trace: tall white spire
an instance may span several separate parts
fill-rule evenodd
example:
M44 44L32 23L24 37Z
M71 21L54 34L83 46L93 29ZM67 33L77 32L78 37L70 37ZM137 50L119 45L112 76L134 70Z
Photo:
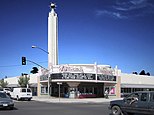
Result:
M49 69L50 69L52 65L58 65L58 18L56 13L55 10L56 5L53 3L50 4L51 11L49 12L48 21L48 53L49 51L48 58L48 65Z

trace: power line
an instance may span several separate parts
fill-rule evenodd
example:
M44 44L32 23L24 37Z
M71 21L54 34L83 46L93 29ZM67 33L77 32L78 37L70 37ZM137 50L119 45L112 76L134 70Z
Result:
M0 68L7 67L12 67L23 66L21 65L3 65L5 66L0 66Z
M0 68L4 68L11 67L15 67L24 66L22 65L4 65L0 66ZM41 62L36 62L39 63L47 63L47 61L43 61ZM32 64L26 64L27 66L30 65L34 65Z

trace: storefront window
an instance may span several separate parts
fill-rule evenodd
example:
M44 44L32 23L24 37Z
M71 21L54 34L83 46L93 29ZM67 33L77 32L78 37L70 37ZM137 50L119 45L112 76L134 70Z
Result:
M111 89L109 93L110 94L115 94L115 87L111 87Z
M45 92L44 87L41 87L41 93L44 94Z
M154 89L152 88L150 89L148 90L150 91L154 91Z
M41 94L47 94L48 92L48 87L41 87Z
M113 86L105 86L104 88L104 92L107 90L110 96L111 95L115 95L115 87Z

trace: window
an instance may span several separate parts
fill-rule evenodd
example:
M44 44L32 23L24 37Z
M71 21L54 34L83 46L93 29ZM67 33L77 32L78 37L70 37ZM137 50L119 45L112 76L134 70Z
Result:
M21 92L26 92L26 89L22 89Z
M31 92L31 90L29 89L27 89L27 92Z
M154 103L154 93L151 93L151 101L153 101Z
M45 92L45 91L44 87L41 87L41 93L44 94Z
M138 93L134 93L128 96L129 99L130 97L130 99L134 97L137 98L139 98L139 94Z
M141 96L141 101L147 101L147 96L148 98L147 93L142 93Z
M149 91L154 91L154 88L150 88L152 89L149 89Z
M110 95L115 95L116 91L115 93L115 87L113 86L105 86L104 88L104 92L107 90Z
M7 95L4 93L0 93L0 98L7 98Z
M41 89L41 94L47 94L48 93L47 90L48 92L48 87L44 86L42 86Z
M121 91L121 93L131 93L132 91L131 90L133 89L129 88L122 88Z

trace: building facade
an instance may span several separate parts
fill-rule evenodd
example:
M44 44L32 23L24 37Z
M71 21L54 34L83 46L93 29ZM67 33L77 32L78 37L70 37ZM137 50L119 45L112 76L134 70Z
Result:
M33 93L33 95L42 96L50 94L50 96L58 97L59 95L59 91L61 97L74 98L78 98L99 97L104 97L105 90L108 90L109 96L109 98L117 98L126 96L131 93L133 92L140 91L154 91L154 76L140 75L121 73L121 70L120 70L116 68L110 68L110 66L103 65L89 64L78 64L78 65L71 64L69 65L58 65L53 68L53 72L54 73L50 74L49 84L50 82L49 91L48 93L48 74L44 72L46 70L41 70L41 68L39 73L35 74L28 75L30 78L29 84L28 86L32 89ZM16 76L18 77L5 78L4 80L8 82L8 86L9 88L20 87L18 84L18 80L20 76ZM60 88L59 86L60 83Z
M39 82L38 78L38 74L34 75L36 74L31 74L26 76L30 78L29 80L29 84L27 84L27 87L31 88L33 93L33 97L34 96L38 95L38 91L36 90L38 90L37 86L38 88L38 80ZM11 89L13 88L20 87L18 83L19 78L21 77L25 77L25 75L23 76L19 76L7 78L4 79L4 81L8 83L7 87Z
M129 94L133 92L140 91L154 91L154 76L142 75L131 74L121 73L121 96L124 97L122 96L127 96Z
M52 73L50 70L50 79L48 79L48 73L44 74L44 71L42 75L40 73L40 80L38 86L41 89L37 92L40 92L40 94L45 94L49 93L52 96L58 96L59 94L59 83L61 84L60 87L60 96L63 97L77 98L88 97L104 97L104 93L106 89L110 95L115 97L116 95L117 97L120 91L120 82L119 78L121 78L118 76L120 71L116 68L112 68L108 65L87 64L66 64L64 65L57 65L53 66L52 71ZM50 85L49 92L48 91L48 81Z

